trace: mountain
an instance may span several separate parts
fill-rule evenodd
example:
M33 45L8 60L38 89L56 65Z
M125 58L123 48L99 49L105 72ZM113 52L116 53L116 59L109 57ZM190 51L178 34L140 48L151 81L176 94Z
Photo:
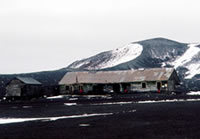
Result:
M147 68L158 67L167 66L169 61L169 64L176 60L176 58L181 56L185 53L188 48L188 45L184 43L180 43L162 38L154 38L156 39L152 39L138 42L133 42L123 47L113 50L101 53L91 57L72 63L68 68L93 70L112 69L128 69Z
M81 60L75 62L68 66L68 68L86 70L123 70L143 68L168 67L174 67L177 71L182 81L188 89L193 90L200 90L199 84L200 74L200 44L196 43L197 44L182 43L167 39L163 38L155 38L151 39L137 42L132 42L125 46L114 50L103 52L94 56Z

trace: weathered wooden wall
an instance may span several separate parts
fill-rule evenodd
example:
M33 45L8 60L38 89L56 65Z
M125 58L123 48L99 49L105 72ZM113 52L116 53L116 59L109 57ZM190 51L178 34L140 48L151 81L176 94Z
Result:
M21 96L22 89L25 84L21 82L18 80L12 80L6 87L6 96L5 94L6 97L13 96Z
M5 96L8 97L31 97L32 95L32 97L36 96L34 97L41 96L42 94L42 90L41 85L27 85L16 79L14 80L12 80L6 87L6 92Z

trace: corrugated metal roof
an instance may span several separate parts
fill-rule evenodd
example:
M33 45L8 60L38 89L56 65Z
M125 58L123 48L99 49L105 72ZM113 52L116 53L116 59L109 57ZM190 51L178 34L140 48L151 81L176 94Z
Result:
M42 84L38 81L32 78L24 77L16 77L16 78L26 84L40 85Z
M59 83L60 84L66 84L85 83L123 83L128 82L155 81L164 81L169 79L174 70L173 68L154 68L150 69L133 70L119 71L107 71L89 72L69 72L63 77Z

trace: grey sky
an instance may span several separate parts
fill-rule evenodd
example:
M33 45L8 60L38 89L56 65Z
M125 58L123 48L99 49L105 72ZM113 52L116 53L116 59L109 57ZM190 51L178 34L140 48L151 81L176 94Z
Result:
M127 43L156 37L164 37L182 42L200 42L199 33L200 35L200 7L199 9L200 2L197 0L0 0L0 74L11 73L33 72L38 71L59 69L67 66L73 61L91 56L100 52L117 48L126 45Z

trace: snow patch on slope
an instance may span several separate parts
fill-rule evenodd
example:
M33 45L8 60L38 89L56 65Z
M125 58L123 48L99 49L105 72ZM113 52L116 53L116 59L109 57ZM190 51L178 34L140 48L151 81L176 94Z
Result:
M197 74L200 74L200 61L198 64L197 61L194 61L195 56L199 56L197 55L200 54L200 48L196 46L200 45L198 44L189 44L188 47L189 47L185 53L180 57L173 62L172 61L172 65L176 68L180 67L184 67L188 69L187 76L186 75L185 79L189 79L193 77Z
M86 65L90 63L90 61L84 61L86 62L82 62L76 65L73 65L69 68L75 68L73 69L79 68L84 65Z
M101 69L115 66L120 64L123 63L133 60L139 56L140 56L143 50L143 46L139 44L134 43L134 44L132 43L130 44L129 44L124 47L119 48L115 50L113 50L111 51L112 55L111 59L110 59L107 61L100 64L99 67Z
M139 56L140 56L143 50L143 46L137 43L131 43L127 45L126 46L109 51L104 54L106 55L110 55L109 58L107 58L103 60L96 66L89 66L85 69L93 70L94 69L102 69L112 67L129 61L133 60ZM90 64L91 60L92 59L87 59L89 60L84 60L83 62L79 62L71 66L70 68L80 68L82 66ZM101 58L99 59L101 60Z

